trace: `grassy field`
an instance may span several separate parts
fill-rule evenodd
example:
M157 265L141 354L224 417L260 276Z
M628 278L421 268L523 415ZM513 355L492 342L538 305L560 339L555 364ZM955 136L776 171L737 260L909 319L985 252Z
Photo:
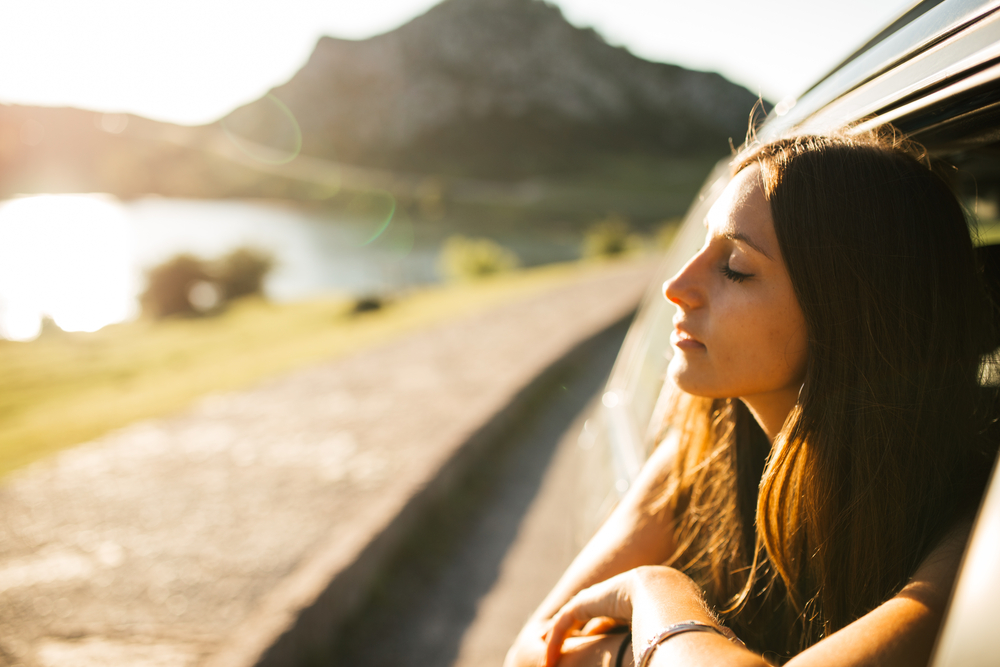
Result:
M163 415L181 409L202 395L238 389L289 370L346 355L406 333L569 282L596 267L591 263L555 265L505 274L486 280L416 290L375 311L352 314L353 301L333 298L278 305L254 298L234 303L224 314L212 318L153 321L143 320L111 326L92 334L49 332L33 342L22 343L0 340L0 453L0 476L46 455L140 419Z

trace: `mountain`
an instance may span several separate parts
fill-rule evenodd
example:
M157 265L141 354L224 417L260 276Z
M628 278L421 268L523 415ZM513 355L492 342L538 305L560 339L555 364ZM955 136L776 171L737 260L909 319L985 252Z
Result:
M71 108L38 107L0 104L0 198L17 194L42 193L106 192L127 198L153 193L171 196L203 198L230 197L273 197L302 198L308 196L309 185L283 175L269 172L257 164L245 164L217 149L219 130L213 126L185 127L125 114L108 114Z
M571 26L556 7L539 0L447 0L395 31L361 41L321 38L306 65L286 83L216 122L198 127L184 127L128 115L0 104L0 197L33 192L109 192L125 198L151 193L187 197L265 197L316 201L323 206L364 207L351 198L358 192L380 203L388 191L402 207L419 216L453 215L491 225L496 220L558 220L583 222L612 211L648 223L682 214L712 164L743 139L755 95L717 75L646 61L607 43L593 31Z
M559 9L540 0L446 0L401 28L363 41L321 38L307 64L287 83L272 90L268 96L234 111L221 122L233 133L276 148L293 148L300 132L303 154L372 167L479 177L519 177L574 168L604 154L636 153L653 155L726 154L730 140L741 143L756 96L718 75L644 60L605 42L595 31L577 28L566 22Z

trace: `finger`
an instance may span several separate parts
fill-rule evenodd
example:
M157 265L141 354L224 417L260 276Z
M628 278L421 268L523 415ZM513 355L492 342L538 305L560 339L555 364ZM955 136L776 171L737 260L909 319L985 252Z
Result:
M507 653L503 667L537 667L543 663L546 645L543 636L528 632L525 636L519 636L514 644Z
M554 667L561 655L563 640L570 631L581 627L591 619L599 617L609 617L626 624L631 621L631 602L621 575L579 592L554 616L547 640L545 667Z
M554 667L558 662L562 652L562 645L565 638L574 625L579 626L571 614L567 614L562 611L552 620L554 621L546 637L545 663L545 667Z
M623 625L618 620L605 616L601 616L589 620L580 630L580 634L585 635L593 635L604 634L613 629Z
M552 624L547 637L546 656L545 667L552 667L557 664L562 653L562 646L565 639L571 632L582 627L590 620L600 615L593 610L604 607L600 600L592 600L588 595L584 594L576 597L564 606L552 620Z

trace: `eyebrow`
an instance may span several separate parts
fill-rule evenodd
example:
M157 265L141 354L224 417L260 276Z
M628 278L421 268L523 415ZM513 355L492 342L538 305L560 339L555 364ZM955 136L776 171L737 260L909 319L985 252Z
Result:
M767 258L773 261L773 259L770 254L744 234L737 232L726 232L721 235L724 238L734 241L738 241L744 243Z

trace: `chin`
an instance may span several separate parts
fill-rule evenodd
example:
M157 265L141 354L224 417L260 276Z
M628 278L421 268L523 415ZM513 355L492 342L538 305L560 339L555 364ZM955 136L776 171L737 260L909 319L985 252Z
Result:
M713 391L704 373L693 368L683 359L681 354L675 353L668 367L667 376L679 389L691 395L709 398L718 398L717 392Z

